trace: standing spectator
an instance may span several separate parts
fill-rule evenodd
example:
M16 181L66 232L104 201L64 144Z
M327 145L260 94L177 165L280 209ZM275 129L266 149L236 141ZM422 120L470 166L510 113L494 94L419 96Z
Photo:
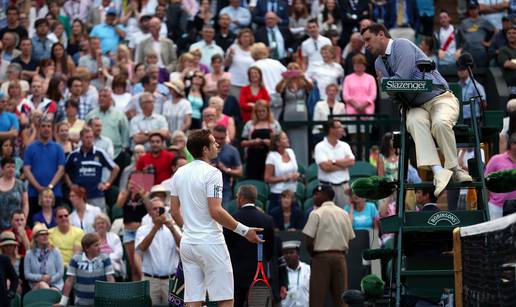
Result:
M494 58L496 61L496 57L500 48L507 45L507 30L511 28L512 24L512 22L507 16L503 16L505 17L502 17L502 29L496 32L491 39L488 50L488 52L490 60Z
M33 214L38 211L38 194L46 188L51 189L54 193L56 200L56 205L60 205L62 196L61 187L61 179L64 174L64 168L65 160L63 148L51 140L52 136L52 122L45 118L36 123L38 129L38 138L26 148L24 158L24 174L29 182L28 192L29 200L29 209L28 218L31 219Z
M439 15L439 30L435 34L436 40L437 38L439 48L438 52L439 64L440 66L451 65L455 64L455 54L457 50L456 31L453 24L451 24L451 18L446 10L442 10Z
M228 248L233 268L234 288L234 299L236 307L243 307L247 299L248 291L253 279L256 263L257 254L257 249L255 245L244 238L239 237L238 235L226 229L224 235ZM265 240L263 252L264 264L273 260L273 251L275 242L274 231L274 224L272 218L258 209L256 207L257 192L255 187L251 185L241 185L238 190L236 198L238 209L233 218L239 222L252 227L263 229L263 239Z
M101 209L86 203L86 189L80 186L76 186L71 188L70 187L69 200L71 204L74 209L70 215L69 218L71 225L81 229L86 233L90 233L95 231L94 226L94 220L97 215L102 213Z
M15 297L19 283L18 276L13 266L10 261L9 257L5 255L0 255L0 281L2 281L0 284L0 305L5 306L10 306L10 301ZM8 282L9 280L9 287L7 286Z
M50 54L52 45L52 41L47 38L49 30L49 25L47 20L43 18L36 20L34 24L36 29L36 33L32 38L32 58L36 61L41 61L42 59L46 59L50 58Z
M343 61L345 75L348 75L354 72L353 64L352 60L355 55L361 54L365 56L367 60L366 72L372 75L375 75L375 70L374 66L375 56L371 54L371 52L365 49L364 42L362 36L359 32L356 32L351 35L349 44L345 47L341 57ZM334 45L335 50L338 51ZM339 55L337 51L336 54Z
M25 100L20 106L22 109L31 111L35 109L40 110L43 114L43 116L53 120L57 111L57 103L45 97L45 92L43 88L43 83L38 79L34 79L31 84L31 89L32 95L28 96Z
M218 30L216 34L214 39L217 45L221 47L226 54L228 49L233 43L236 37L236 34L230 31L231 20L228 14L220 14L218 20Z
M240 29L250 26L251 20L251 14L249 11L249 9L241 6L241 2L238 0L229 0L229 6L224 7L220 12L218 16L225 14L230 18L230 23L229 28L233 33L237 34Z
M158 132L154 132L149 135L150 151L146 153L137 161L136 168L137 171L145 171L150 173L154 173L154 185L159 184L172 176L172 161L174 158L173 154L164 149L165 141L162 135Z
M21 53L16 47L17 45L16 34L12 32L5 32L1 40L3 50L0 54L3 60L11 62L14 58L18 57Z
M32 39L26 37L21 40L20 45L20 49L21 53L18 57L14 58L11 62L20 64L22 68L22 73L21 78L24 80L31 80L36 74L36 70L40 61L35 60L33 55L32 48Z
M400 0L396 1L388 1L386 9L385 24L386 28L390 29L393 38L404 38L409 40L414 43L415 42L416 30L419 30L419 18L417 2L413 0Z
M144 91L139 97L139 103L142 110L142 113L133 117L130 122L130 136L134 145L140 144L144 144L147 146L151 132L159 132L168 137L170 133L168 130L168 125L164 116L156 113L154 113L154 98L152 94Z
M7 22L6 27L0 30L0 39L2 39L5 33L15 33L15 39L19 47L21 40L27 38L28 34L27 29L23 27L20 23L19 14L19 10L17 6L9 6L6 8Z
M251 47L254 43L254 34L250 29L246 28L239 31L237 38L234 44L230 46L226 54L224 66L229 68L228 72L231 74L231 95L237 98L240 96L241 88L249 84L248 73L248 68L255 62L251 55Z
M313 119L315 121L327 121L330 115L337 115L346 114L346 107L344 103L338 101L337 98L339 90L337 84L333 83L328 85L325 89L326 99L320 101L315 105ZM316 125L313 129L313 134L317 135L323 133L323 129L322 125ZM322 139L322 136L317 136L316 139Z
M67 124L69 128L69 137L71 141L77 144L80 140L80 131L84 128L86 124L84 120L78 118L79 108L79 102L75 100L71 99L64 102L65 119L62 121ZM75 81L73 87L82 82ZM65 148L66 152L69 153L69 151Z
M18 255L23 258L26 254L26 251L30 249L30 245L32 240L32 231L27 225L26 215L20 208L12 212L10 222L11 228L7 230L12 232L15 236L15 239L18 244Z
M476 105L476 115L477 121L481 116L481 111L487 107L485 89L478 81L470 79L467 67L458 65L457 69L457 73L459 80L459 84L461 88L462 99L460 100L463 102L470 101L471 98L475 97L474 102ZM466 124L470 125L472 117L470 104L463 104L463 119ZM476 88L480 93L481 97L478 99Z
M250 179L263 180L266 158L269 150L270 142L270 134L281 132L281 127L278 121L275 120L272 115L269 107L266 101L262 100L257 100L253 109L252 119L247 122L244 127L241 136L241 147L247 148L246 161L252 161L252 163L247 164L245 178Z
M377 209L375 204L370 202L366 202L366 199L358 196L350 189L346 191L350 197L350 203L346 205L345 209L348 214L354 230L372 230L374 226L376 228L377 226L379 215L378 209Z
M115 8L110 7L106 12L105 22L101 23L94 26L90 34L93 37L98 37L100 41L100 45L102 49L102 53L107 54L111 54L115 52L121 40L125 38L126 34L125 27L119 23L115 23L116 21L117 12Z
M115 163L122 168L128 164L129 156L127 150L129 147L129 124L125 115L113 105L113 101L111 95L111 91L108 89L101 89L99 92L99 96L98 107L93 109L86 117L86 121L97 117L102 123L102 136L108 138L112 141L114 150L113 155Z
M393 134L389 132L383 136L381 145L380 149L380 153L377 164L378 176L384 177L388 180L393 181L397 181L398 177L399 157L397 150L393 144Z
M303 231L309 252L312 256L310 283L309 306L312 307L319 306L320 302L324 301L329 291L330 292L334 306L345 306L340 296L347 288L347 264L346 255L349 247L349 243L355 236L349 217L345 211L331 201L335 197L335 193L331 186L327 185L319 185L314 189L313 194L314 206L317 208L311 212Z
M208 25L204 25L202 31L202 40L189 46L189 52L199 49L201 53L201 58L200 63L208 67L210 67L211 58L216 54L224 55L224 51L214 42L215 31L213 26Z
M371 5L370 1L366 0L343 0L339 2L340 9L343 14L341 15L342 25L342 31L340 41L345 44L354 30L352 29L358 28L363 24L361 23L372 15L370 9ZM396 1L386 1L392 4L406 2L402 0ZM392 7L390 11L392 16L397 17L394 13L396 9ZM388 23L388 20L384 21ZM410 0L412 2L416 1Z
M0 140L0 161L4 158L10 157L10 158L14 159L15 163L15 176L16 178L20 178L22 174L23 168L23 160L16 155L14 148L15 144L14 143L14 139L6 138L8 139Z
M52 45L51 54L51 58L54 62L55 66L55 72L63 81L67 80L69 76L74 75L76 66L71 56L67 54L65 47L62 43L58 42Z
M239 102L236 97L231 94L231 80L223 78L217 82L217 96L223 100L223 114L227 115L232 117L234 121L237 128L242 127L241 108L240 110Z
M169 101L167 101L163 107L163 114L166 118L168 123L168 127L169 131L173 131L180 130L184 132L188 131L191 125L192 108L190 102L184 98L185 96L184 83L179 80L173 80L169 82L165 82L165 85L169 88L172 99Z
M67 277L63 289L63 294L60 302L56 305L61 306L66 306L73 287L75 298L74 305L92 305L94 302L94 297L95 281L99 280L102 281L115 282L113 266L108 255L101 253L101 243L99 235L95 233L91 233L85 235L81 240L81 245L84 252L79 254L74 255L70 262L66 273Z
M57 207L55 213L57 222L57 226L49 229L49 239L51 245L58 249L63 259L63 264L67 267L73 255L82 251L81 246L81 240L84 235L84 231L81 229L74 226L70 225L69 214L69 210L65 207Z
M302 40L306 33L307 24L310 16L308 10L307 3L303 0L293 0L291 5L292 9L289 18L289 27L298 42Z
M269 11L275 13L280 19L280 24L283 26L288 26L289 21L288 12L289 7L287 2L283 0L258 0L256 3L256 7L253 9L252 20L258 27L266 25L265 24L266 15Z
M151 297L153 305L164 304L168 304L169 282L171 275L175 273L179 260L179 256L176 250L180 247L181 235L172 220L167 218L163 201L158 198L154 198L150 201L151 205L149 213L152 218L152 224L143 225L139 227L136 233L135 245L137 250L141 253L142 261L143 280L149 280L151 291Z
M296 43L293 35L289 28L284 26L279 26L279 17L273 12L267 12L265 16L265 26L260 28L256 32L256 41L264 43L271 51L271 57L276 60L279 60L282 64L286 64L288 59L290 59L296 47Z
M0 92L0 140L12 139L18 136L19 128L19 123L17 118L14 113L8 112L7 107L7 95Z
M92 4L90 0L81 1L75 0L68 0L64 2L63 6L63 10L65 14L69 19L70 20L75 20L77 19L86 22L87 20L89 8L92 8Z
M307 24L306 31L309 37L305 40L303 42L301 46L304 66L305 71L311 70L313 64L318 64L324 62L320 51L323 46L327 45L331 45L331 40L319 34L319 27L318 23L316 19L310 19Z
M319 13L318 18L318 22L321 26L321 30L323 33L327 33L330 31L336 31L339 36L342 31L341 12L340 6L339 8L335 0L327 0L323 5L323 10Z
M265 161L265 168L264 181L270 185L269 204L268 208L269 212L275 208L280 207L280 195L283 191L288 190L295 192L297 188L297 181L301 174L298 171L298 166L295 153L290 147L289 138L285 132L275 133L270 135L270 150Z
M38 203L42 210L32 216L32 222L35 226L38 223L44 224L47 228L51 228L56 226L57 224L54 207L55 203L55 198L53 193L51 189L45 189L39 193L38 199Z
M88 39L89 43L89 53L81 56L79 59L79 63L78 66L87 68L92 85L97 88L100 86L98 78L102 75L102 69L110 67L110 63L108 58L102 54L101 42L99 37L92 36Z
M229 253L224 238L221 226L230 229L254 243L261 242L256 232L262 229L246 226L232 218L222 206L222 193L223 185L221 172L209 164L217 155L217 143L208 130L196 130L189 135L187 146L192 155L196 160L179 168L176 172L169 187L171 194L171 214L179 227L185 227L180 247L180 252L183 263L185 282L185 303L193 303L197 305L205 300L207 290L210 294L211 300L215 301L224 306L232 306L234 298L234 284ZM202 193L192 193L192 191L205 191ZM208 281L217 279L217 283Z
M173 72L176 67L177 57L176 50L177 48L173 41L167 38L160 38L161 21L157 17L153 17L149 22L149 28L150 36L142 41L139 45L137 49L137 55L135 61L139 63L143 62L144 56L147 52L151 51L155 51L158 56L158 67L165 67L169 73Z
M493 156L489 161L486 166L485 173L485 177L491 173L504 170L515 169L516 167L516 133L512 133L508 141L508 149L504 152ZM499 193L489 192L489 202L488 200L490 220L493 220L502 217L503 213L503 209L504 203L508 200L512 200L516 199L516 191L508 193Z
M458 39L461 50L466 51L471 53L477 66L480 67L484 67L488 65L487 48L490 40L496 29L491 23L482 17L479 16L479 8L477 0L468 1L468 17L462 21L458 29Z
M516 58L516 26L512 25L510 29L507 30L507 39L508 43L507 46L500 48L497 57L498 66L502 69L504 78L507 83L509 90L511 94L516 94L516 63L512 61Z
M108 216L104 213L100 213L95 216L93 225L96 233L99 235L101 244L100 247L102 253L108 255L111 260L115 273L115 277L124 278L125 272L125 264L122 259L123 255L123 250L122 243L118 235L110 231L111 227L111 222Z
M222 55L217 54L212 57L211 62L212 72L205 75L205 81L206 79L205 91L208 96L215 96L217 89L217 82L223 78L227 79L231 79L231 74L224 71L223 63L223 59L224 59Z
M319 142L316 146L314 152L314 156L318 169L318 179L320 183L331 186L335 192L335 204L340 207L349 203L348 198L345 192L349 187L348 183L349 179L349 168L355 164L355 158L350 147L346 142L340 141L343 135L343 127L341 122L331 118L324 126L324 131L326 135L323 141Z
M276 91L276 86L282 79L282 75L287 69L282 63L277 60L270 58L269 49L262 43L255 43L250 50L255 63L251 66L260 68L263 75L263 83L270 97L270 107L275 119L279 119L281 112L283 103L282 98Z
M433 32L435 12L435 5L433 0L416 0L416 5L418 13L418 17L419 21L418 28L416 29L417 33L426 36L432 36Z
M321 99L326 99L326 87L330 84L340 84L341 80L344 76L344 71L342 67L339 63L334 62L335 56L335 51L333 46L329 45L324 45L326 46L321 47L320 52L322 57L322 61L311 65L307 73L307 77L313 81L315 81L319 90L320 95Z
M507 15L507 10L509 7L509 0L469 0L468 4L474 1L479 6L479 10L483 17L493 25L496 29L501 30L502 28L502 18Z
M108 138L102 135L102 129L103 127L102 122L99 118L93 117L88 121L88 125L92 130L94 138L94 142L93 145L97 148L102 149L107 155L112 160L114 156L114 147L112 141Z
M58 249L51 246L49 240L49 232L46 226L43 224L37 223L32 230L32 238L33 242L32 247L27 252L27 254L24 260L24 272L25 278L29 283L31 290L44 289L52 288L61 291L63 286L64 263L61 255Z
M103 212L107 209L104 194L112 185L119 172L119 166L115 164L113 160L101 149L97 148L93 145L94 139L93 130L89 127L85 127L80 133L82 145L68 156L65 167L66 169L65 180L70 189L80 185L86 189L86 194L87 202L94 206L100 208ZM104 182L102 182L102 168L105 167L111 171L109 178Z
M219 151L214 164L222 173L223 179L222 203L226 204L234 199L232 189L234 181L243 176L243 169L242 164L238 150L233 146L227 142L227 129L221 125L217 125L213 128L212 133L217 143L218 143Z
M293 191L287 189L280 193L279 201L280 205L270 210L270 214L273 218L276 229L281 231L286 230L302 230L305 225L306 221L305 215L296 202L295 195Z
M219 97L215 96L210 98L208 106L215 109L215 123L222 126L226 128L227 132L227 137L228 143L232 143L235 139L236 133L236 126L233 118L223 113L224 101Z
M264 100L268 103L270 101L270 97L268 92L264 85L262 72L260 68L253 66L249 68L247 73L249 81L249 85L241 87L240 94L240 107L242 114L242 119L245 123L250 120L252 116L252 110L254 109L255 105L258 100Z
M190 85L186 91L186 98L190 103L192 107L192 120L191 129L198 129L201 127L202 117L202 110L206 103L206 96L204 92L205 80L204 73L198 70L193 73Z
M286 299L282 301L282 307L290 307L309 306L310 276L310 265L300 261L300 251L301 241L286 241L282 243L282 254L287 264L288 278L289 283L288 288L288 295Z

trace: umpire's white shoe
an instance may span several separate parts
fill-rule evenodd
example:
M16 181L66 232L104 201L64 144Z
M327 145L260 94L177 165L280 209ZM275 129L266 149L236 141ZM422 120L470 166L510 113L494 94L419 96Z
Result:
M454 182L471 182L473 181L472 177L468 174L469 173L458 166L453 169L452 168L453 173L452 180Z
M437 175L434 174L434 178L433 181L435 188L434 194L437 199L444 190L448 184L451 178L454 173L451 171L447 169L441 169L443 170L439 171Z

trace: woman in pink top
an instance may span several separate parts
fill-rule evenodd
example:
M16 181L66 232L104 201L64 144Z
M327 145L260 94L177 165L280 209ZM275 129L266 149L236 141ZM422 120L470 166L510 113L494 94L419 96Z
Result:
M216 125L220 125L224 126L227 130L227 134L228 142L230 143L234 140L235 136L236 130L235 122L233 118L225 114L223 114L223 110L224 102L219 96L214 96L209 99L208 105L216 110Z
M375 101L377 93L377 87L375 78L371 75L365 72L367 61L364 55L358 54L352 58L354 73L349 75L344 79L343 92L343 96L346 107L347 115L358 114L374 114L375 105ZM352 137L353 142L355 142L357 138L357 130L355 125L347 125L348 132ZM365 130L364 126L361 126L360 136L362 140ZM360 118L362 121L368 118Z
M211 59L211 63L213 70L213 72L206 74L205 79L206 79L205 92L208 96L212 96L216 95L217 91L217 82L221 79L226 79L231 80L231 74L224 71L223 62L223 57L219 54L214 54Z

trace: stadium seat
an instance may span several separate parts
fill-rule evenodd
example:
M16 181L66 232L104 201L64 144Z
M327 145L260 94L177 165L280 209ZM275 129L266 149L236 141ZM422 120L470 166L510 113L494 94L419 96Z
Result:
M369 162L361 161L356 161L354 166L353 166L349 169L350 177L352 178L356 178L373 176L377 174L377 171L374 166L372 166Z
M123 216L123 208L120 208L115 205L114 204L111 208L110 213L111 221L113 221L118 218L122 218Z
M311 198L313 193L312 193L314 189L315 188L319 185L319 181L316 179L309 182L308 183L306 187L306 194L305 199Z
M150 284L148 280L143 281L131 282L120 282L114 283L99 281L95 281L95 306L112 307L123 307L127 306L136 307L150 307L152 304L150 296Z
M238 190L239 186L244 184L251 185L255 186L257 190L258 198L262 203L264 203L268 200L269 192L269 188L268 184L263 181L255 180L243 180L236 184L234 188L234 196Z
M19 294L16 294L14 298L12 299L10 303L10 307L21 307L21 298Z
M296 194L295 192L296 199L299 203L303 203L303 202L306 198L306 189L305 185L301 182L299 182L297 183Z
M37 303L49 303L50 305L55 304L60 302L61 298L61 293L57 291L49 289L40 289L32 291L31 291L26 294L23 298L23 306L26 306L30 304Z
M317 164L313 163L312 164L311 163L306 171L306 175L305 176L306 182L308 182L312 181L317 178L318 169Z
M305 167L303 165L299 164L298 165L298 171L301 175L305 175L306 171Z
M303 204L303 209L307 217L309 212L313 206L313 198L309 197L311 198L307 198Z
M234 214L236 212L237 208L236 200L230 200L232 201L223 204L223 206L230 214Z

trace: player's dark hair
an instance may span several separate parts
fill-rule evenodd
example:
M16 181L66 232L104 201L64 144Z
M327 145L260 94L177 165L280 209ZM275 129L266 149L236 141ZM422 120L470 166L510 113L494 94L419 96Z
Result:
M195 130L190 133L188 137L187 143L186 145L188 150L194 158L198 159L203 157L203 151L205 147L209 147L211 141L209 137L211 134L209 130L205 129L198 129L200 130Z
M373 34L378 35L378 33L383 32L385 36L385 37L390 38L392 38L391 37L388 30L384 25L376 23L374 23L370 25L361 30L361 35L362 35L367 31L368 31Z

